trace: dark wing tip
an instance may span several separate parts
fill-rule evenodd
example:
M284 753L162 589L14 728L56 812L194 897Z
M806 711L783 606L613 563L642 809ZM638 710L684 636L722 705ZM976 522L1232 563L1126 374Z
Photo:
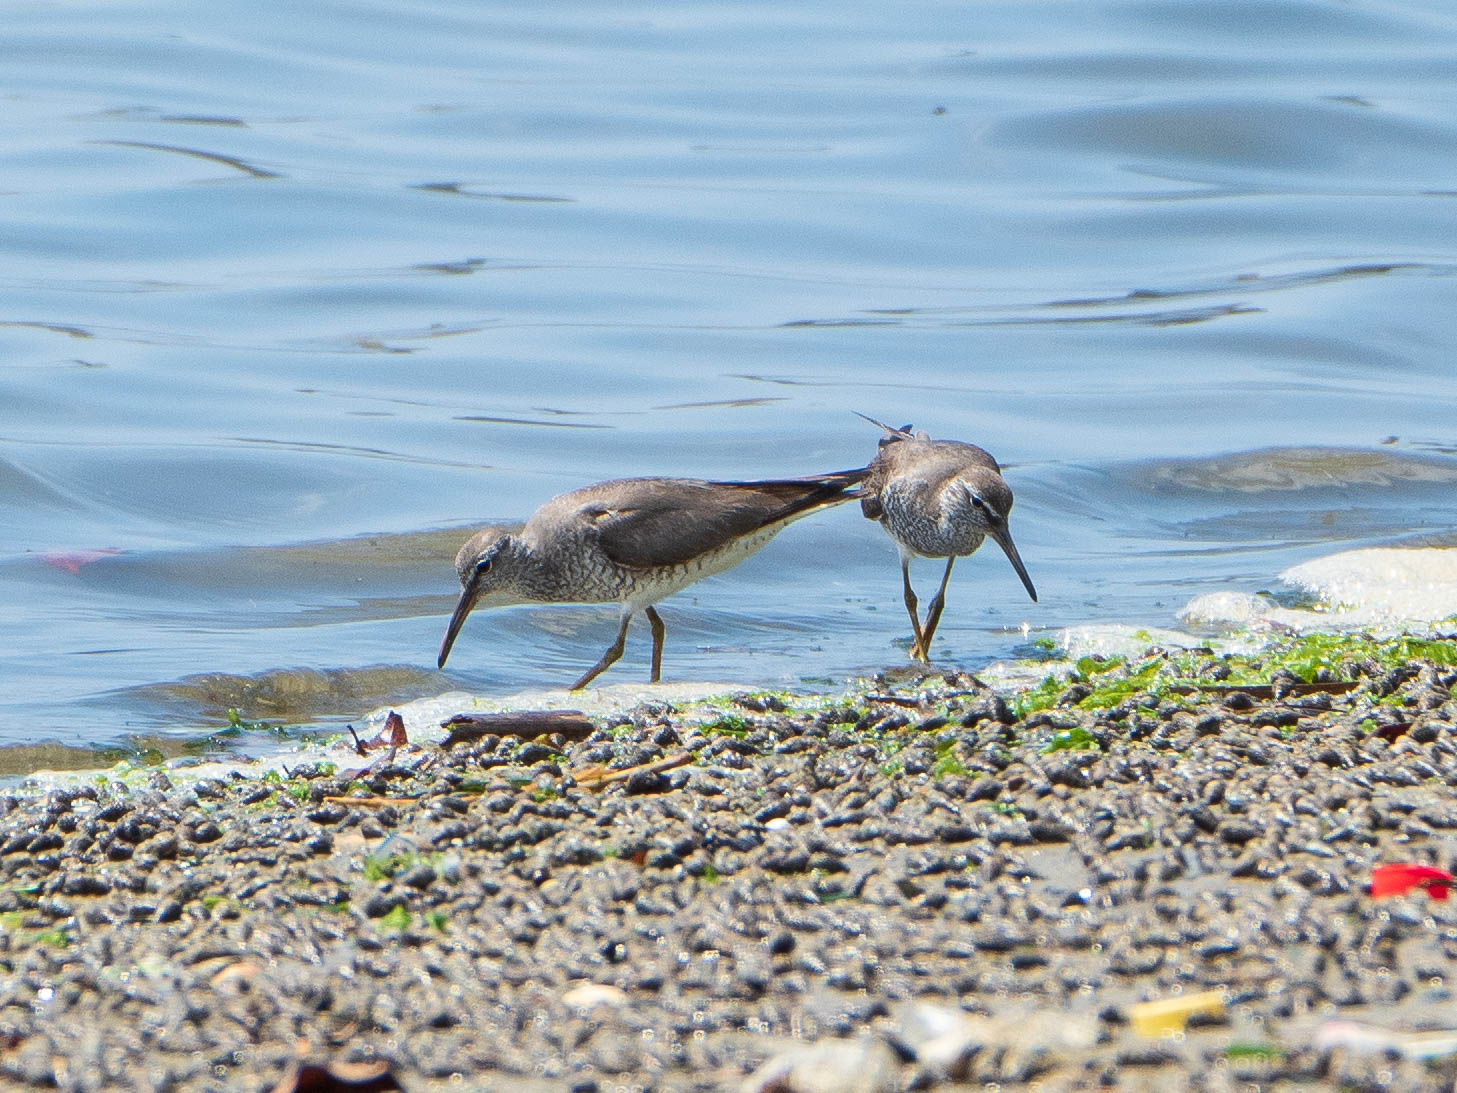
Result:
M881 438L879 443L882 448L888 444L913 438L912 427L909 423L899 428L892 426L858 411L851 411L858 416L884 430L888 434Z

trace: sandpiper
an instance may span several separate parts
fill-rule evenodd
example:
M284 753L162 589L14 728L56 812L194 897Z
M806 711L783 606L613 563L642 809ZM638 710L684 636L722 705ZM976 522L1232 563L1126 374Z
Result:
M581 689L622 656L629 622L638 609L646 613L653 637L651 682L659 682L665 627L653 604L705 577L727 570L755 553L786 525L819 509L851 500L867 468L795 479L748 482L721 482L682 478L650 477L607 481L559 495L540 507L517 533L491 526L474 534L460 550L455 561L462 590L439 651L438 666L443 667L463 622L476 605L497 606L527 602L618 603L622 612L615 642L570 689Z
M1003 549L1034 603L1038 597L1014 544L1006 521L1014 500L994 458L983 449L963 442L931 439L925 432L912 434L910 425L896 429L860 414L887 432L858 492L865 517L879 521L900 549L905 602L913 628L912 656L928 664L930 645L942 612L947 583L956 558L974 553L988 535ZM928 606L924 625L917 616L917 601L908 575L911 556L948 559L938 590Z

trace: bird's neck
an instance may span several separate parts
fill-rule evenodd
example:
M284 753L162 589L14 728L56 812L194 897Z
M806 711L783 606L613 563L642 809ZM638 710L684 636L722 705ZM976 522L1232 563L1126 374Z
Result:
M555 602L572 599L563 589L568 584L559 559L550 552L536 550L531 542L515 535L507 535L502 543L496 558L496 565L500 580L500 587L514 597L517 602Z

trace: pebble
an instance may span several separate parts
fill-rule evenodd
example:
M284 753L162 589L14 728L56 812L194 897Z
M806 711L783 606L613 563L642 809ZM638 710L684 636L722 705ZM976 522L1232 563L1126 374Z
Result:
M900 1063L892 1049L882 1040L867 1035L848 1041L830 1041L808 1045L794 1045L783 1048L762 1064L742 1085L743 1093L893 1093L900 1088Z

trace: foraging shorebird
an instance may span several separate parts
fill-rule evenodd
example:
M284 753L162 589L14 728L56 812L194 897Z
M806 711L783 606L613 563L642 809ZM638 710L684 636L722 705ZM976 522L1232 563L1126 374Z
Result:
M980 447L955 441L933 440L925 433L912 433L909 426L898 429L866 417L887 432L858 492L865 517L879 521L900 549L905 602L913 628L912 657L929 664L929 648L941 616L947 584L956 558L974 553L989 536L1003 549L1034 603L1038 596L1013 542L1007 521L1014 499L994 458ZM924 624L918 619L917 602L908 574L911 556L948 559L938 590L928 606Z
M616 480L595 484L557 496L536 511L518 533L491 526L476 533L461 548L455 560L462 590L439 651L438 666L443 667L463 623L473 608L529 602L618 603L622 611L615 643L570 689L581 689L621 657L630 620L639 609L646 613L653 637L651 682L659 682L665 627L653 604L703 578L727 570L755 553L786 525L819 509L850 500L866 469L795 479L738 483L656 477Z

